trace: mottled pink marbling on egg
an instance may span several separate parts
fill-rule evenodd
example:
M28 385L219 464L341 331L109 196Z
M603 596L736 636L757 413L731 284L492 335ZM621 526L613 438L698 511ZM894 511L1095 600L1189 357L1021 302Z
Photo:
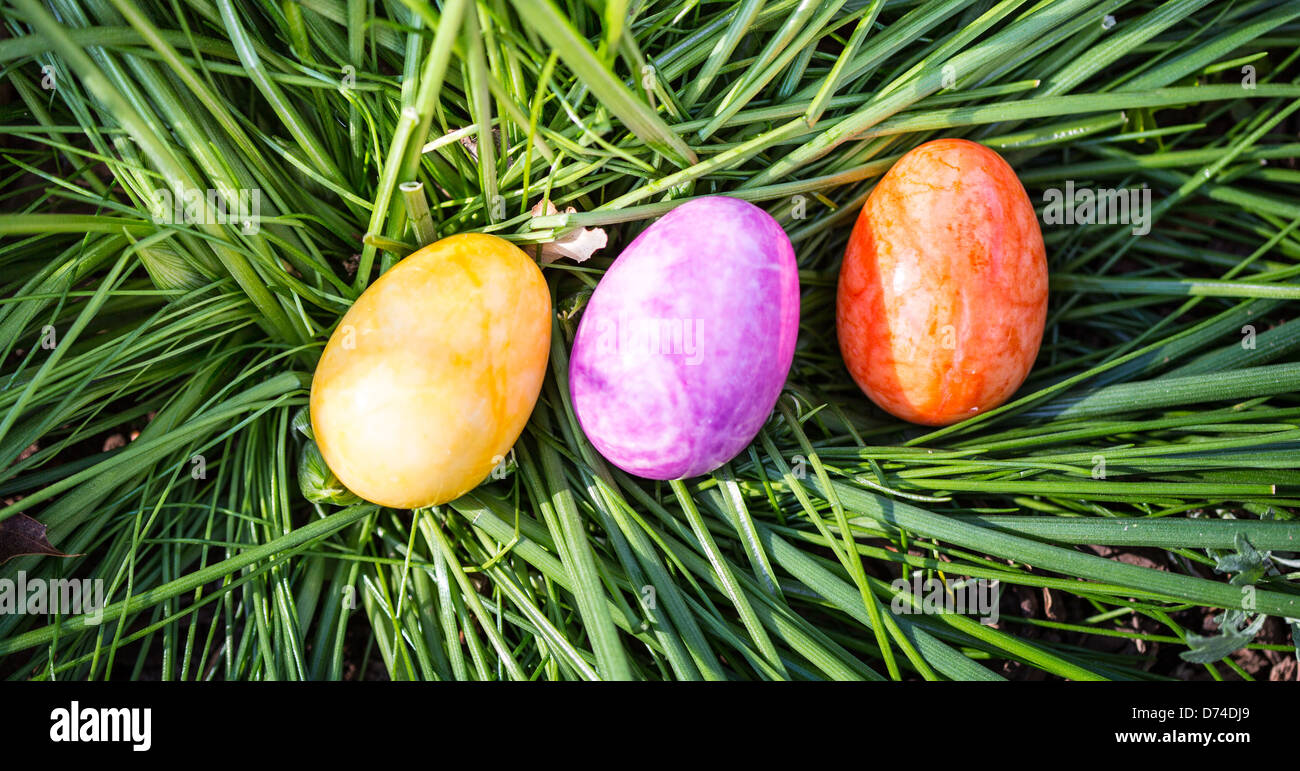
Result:
M794 250L780 225L758 206L734 198L715 196L692 200L676 208L641 233L614 262L591 296L577 333L570 363L570 390L577 417L588 438L604 457L627 472L651 479L678 479L708 473L735 457L754 439L776 403L790 368L798 331L799 289Z

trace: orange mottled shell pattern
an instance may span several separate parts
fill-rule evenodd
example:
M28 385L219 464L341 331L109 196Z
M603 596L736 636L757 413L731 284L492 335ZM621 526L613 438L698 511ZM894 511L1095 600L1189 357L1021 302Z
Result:
M1036 359L1043 333L1047 308L1048 274L1044 245L1036 215L1025 189L1008 163L991 149L964 139L942 139L923 144L903 156L881 179L865 203L852 232L839 277L837 293L837 331L842 354L853 379L873 402L893 415L922 425L948 425L1001 405L1021 386Z

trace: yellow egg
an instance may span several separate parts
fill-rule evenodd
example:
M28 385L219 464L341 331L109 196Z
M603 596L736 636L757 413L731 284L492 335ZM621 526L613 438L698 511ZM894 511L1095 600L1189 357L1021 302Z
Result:
M548 288L537 265L522 250L496 236L464 233L437 241L405 258L371 285L347 312L327 344L313 378L310 407L313 430L324 459L343 484L363 499L394 508L415 508L450 502L479 484L514 444L531 414L543 381L550 344L551 306Z

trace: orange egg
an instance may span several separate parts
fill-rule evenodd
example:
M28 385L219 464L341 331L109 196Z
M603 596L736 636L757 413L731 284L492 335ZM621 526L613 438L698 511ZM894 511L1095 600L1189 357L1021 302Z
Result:
M437 241L411 254L375 281L346 313L327 344L314 375L310 404L313 432L326 463L343 484L362 499L397 508L416 508L448 502L478 485L510 450L529 418L543 383L550 344L551 310L549 290L536 263L511 243L491 235L461 234Z
M853 379L873 402L895 416L924 425L948 425L1001 405L1022 385L1039 351L1046 318L1048 278L1044 244L1033 206L1014 171L996 152L965 139L942 139L926 143L905 154L880 180L864 205L852 233L838 279L837 330L842 354Z

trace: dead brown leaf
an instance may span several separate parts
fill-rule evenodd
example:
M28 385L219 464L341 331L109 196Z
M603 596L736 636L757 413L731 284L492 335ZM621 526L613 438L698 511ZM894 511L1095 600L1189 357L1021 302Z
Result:
M53 547L46 538L46 526L27 515L19 513L0 522L0 565L17 556L40 555L61 557L80 556L66 554Z
M579 227L569 231L554 241L541 244L539 260L541 264L548 264L559 259L569 259L579 263L586 261L593 253L607 246L607 235L603 229ZM543 200L530 209L533 217L542 216L549 216L560 213L550 200ZM576 213L576 207L567 207L564 213L569 214Z

